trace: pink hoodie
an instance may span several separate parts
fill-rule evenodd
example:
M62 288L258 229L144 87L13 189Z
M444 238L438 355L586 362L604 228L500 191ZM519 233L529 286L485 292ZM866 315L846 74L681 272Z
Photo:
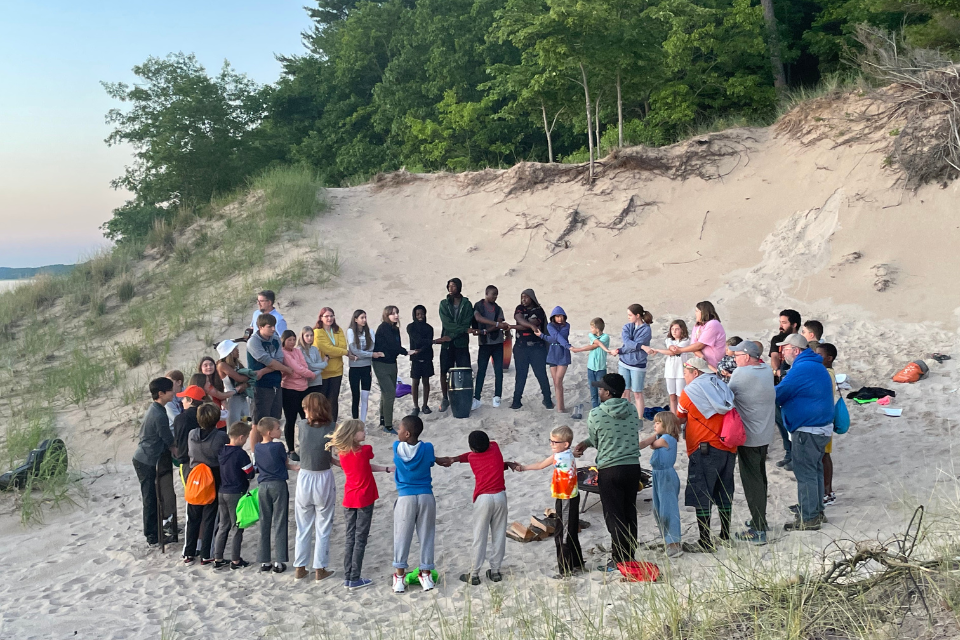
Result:
M309 369L306 364L302 351L296 347L292 351L283 350L284 364L293 370L293 374L282 373L281 388L299 391L305 391L309 383L314 381L313 374Z

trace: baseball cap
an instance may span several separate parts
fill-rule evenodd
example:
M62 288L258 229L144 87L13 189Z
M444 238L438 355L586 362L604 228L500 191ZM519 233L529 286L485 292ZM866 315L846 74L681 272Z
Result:
M604 375L602 379L591 383L593 387L605 389L611 393L615 397L622 397L626 387L625 379L620 374L614 373L609 373Z
M217 352L221 359L225 358L230 355L237 346L237 343L230 339L226 339L218 344L216 348Z
M176 395L179 397L187 397L199 402L204 400L206 396L205 391L200 387L196 385L191 385Z
M761 348L754 342L749 340L745 340L737 345L730 347L730 350L735 353L745 353L752 358L759 358L761 354Z
M687 361L683 366L695 369L703 373L713 373L709 365L704 359L695 357Z
M801 334L790 334L781 342L777 343L778 348L780 346L788 345L797 347L802 350L808 348L808 341Z

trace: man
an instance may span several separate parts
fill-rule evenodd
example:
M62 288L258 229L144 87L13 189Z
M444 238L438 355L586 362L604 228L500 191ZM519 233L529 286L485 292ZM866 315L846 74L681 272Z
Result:
M164 451L169 451L173 441L173 436L164 406L173 399L174 383L167 377L153 379L148 386L153 401L147 410L142 422L139 444L133 456L133 465L139 480L143 506L143 532L148 544L152 546L159 544L161 533L158 526L158 498L156 486L157 474L157 465ZM174 541L167 539L165 543Z
M262 314L268 314L273 316L276 320L276 324L275 328L277 335L282 335L283 332L287 330L287 324L284 318L275 307L275 293L271 290L262 290L257 295L257 301L258 309L253 314L250 327L254 329L258 328L257 321Z
M765 544L767 540L766 510L768 495L768 485L765 465L768 448L776 434L775 420L776 394L771 368L760 361L761 347L756 342L744 341L731 348L737 365L730 378L729 387L734 396L734 406L742 419L747 440L737 451L743 490L751 516L750 525L746 531L737 533L736 538L755 544Z
M612 540L612 561L599 569L610 572L617 571L617 564L632 561L637 547L637 536L638 530L636 500L640 482L639 441L640 418L634 405L622 397L626 387L625 379L620 374L607 374L600 380L591 384L598 389L601 405L589 411L588 420L588 438L575 446L574 455L579 458L587 448L593 447L597 448L598 487L606 526Z
M276 319L272 314L264 313L257 318L258 331L250 336L246 349L248 368L256 371L256 379L254 391L252 416L254 424L258 424L261 418L266 417L280 419L282 414L282 402L281 381L283 372L289 374L293 371L284 364L284 357L279 338L276 333ZM254 428L251 432L251 448L261 441L261 434Z
M790 366L782 357L779 345L789 336L799 332L802 322L801 315L794 309L783 309L779 315L779 321L780 333L771 339L769 352L771 364L770 365L774 373L775 381L779 381L788 370ZM787 471L793 470L791 458L791 441L788 433L784 428L778 407L775 418L784 448L784 457L776 463L777 467L783 468Z
M798 501L797 520L784 526L785 531L818 530L824 521L823 510L824 483L823 476L823 458L826 446L832 434L834 410L832 382L820 356L808 349L807 340L798 334L792 334L781 344L783 357L790 366L790 371L776 387L776 403L780 408L785 428L791 434L793 466L798 488Z
M735 449L725 444L721 438L724 416L733 406L734 397L728 386L711 369L707 361L701 358L692 358L683 365L685 387L678 399L678 420L686 426L685 438L688 457L688 474L685 492L685 506L695 507L699 533L699 546L702 551L713 552L715 548L710 529L712 505L717 506L721 524L720 540L729 540L734 483Z
M472 409L475 410L481 406L480 397L488 364L492 357L495 382L495 389L492 403L493 407L499 407L501 402L503 375L503 363L505 332L511 326L506 323L502 308L496 304L498 289L493 285L487 285L485 292L485 298L474 305L474 320L477 325L476 331L479 345L475 391Z
M469 300L462 296L462 281L458 278L452 278L447 283L448 296L440 303L439 310L442 326L441 336L437 342L441 342L440 365L440 380L442 396L440 411L446 411L449 407L447 372L454 367L470 367L469 342L469 334L474 317L473 307Z

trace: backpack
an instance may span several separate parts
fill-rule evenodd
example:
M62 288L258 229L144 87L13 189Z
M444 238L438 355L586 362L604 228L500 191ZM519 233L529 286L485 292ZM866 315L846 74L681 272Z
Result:
M842 397L836 402L833 423L833 431L838 434L846 434L850 425L850 416L848 410Z
M738 411L734 407L723 415L723 424L720 435L720 438L727 446L736 448L744 445L746 440L746 435L744 425L741 417Z
M189 473L184 490L184 498L186 503L191 505L200 506L212 504L216 499L216 488L212 472L209 466L204 463L198 463Z
M927 376L930 371L923 361L912 361L892 377L892 381L900 383L914 383Z
M257 487L243 495L238 501L236 509L237 528L242 529L247 528L258 522L260 516L258 495L260 489Z

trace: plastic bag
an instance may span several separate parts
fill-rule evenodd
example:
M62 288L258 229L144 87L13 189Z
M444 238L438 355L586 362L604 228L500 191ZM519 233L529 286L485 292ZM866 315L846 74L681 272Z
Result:
M259 521L259 503L258 496L259 488L254 488L239 499L236 510L237 524L238 528L243 529L248 528Z

